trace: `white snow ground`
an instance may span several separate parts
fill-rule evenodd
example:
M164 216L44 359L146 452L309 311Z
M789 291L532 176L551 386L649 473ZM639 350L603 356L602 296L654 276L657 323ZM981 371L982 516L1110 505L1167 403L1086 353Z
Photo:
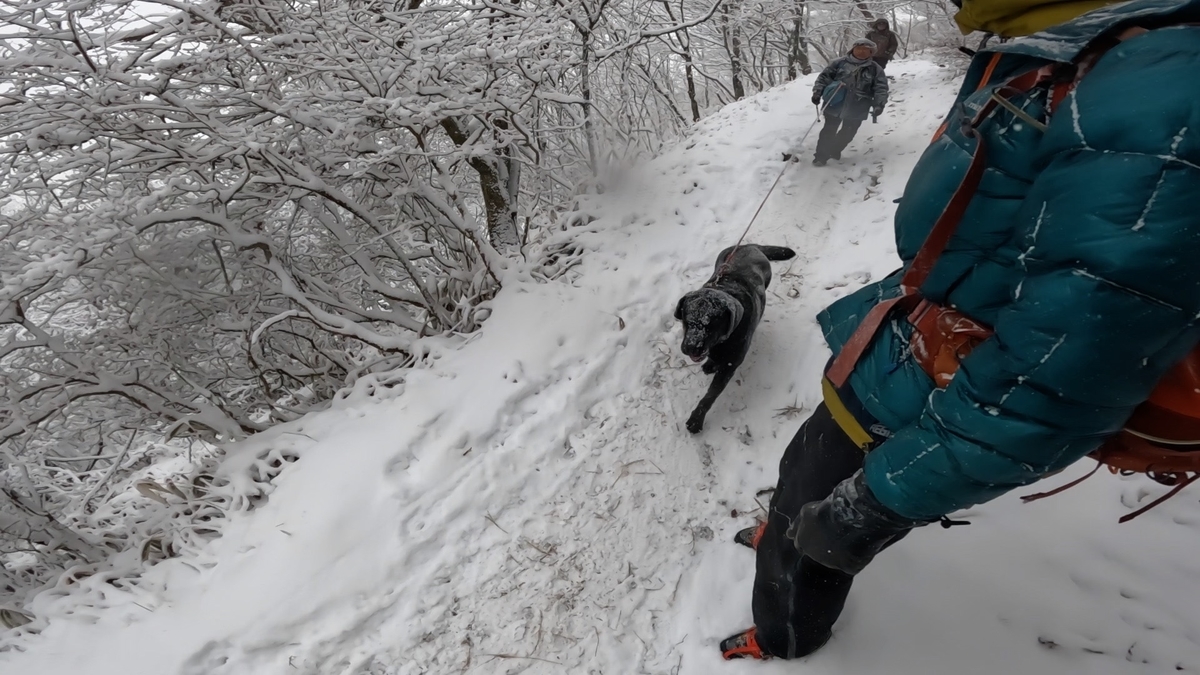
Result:
M809 79L738 103L701 124L691 140L635 172L626 191L592 204L597 220L563 235L588 250L574 270L556 281L510 280L483 331L461 348L435 345L436 364L408 375L404 384L256 437L232 449L223 471L233 477L266 451L298 453L264 506L234 517L201 557L161 562L130 590L89 577L73 593L43 594L32 609L53 619L41 634L22 637L0 660L3 675L394 675L479 673L915 675L1106 674L1200 672L1200 491L1192 490L1128 525L1115 522L1139 500L1164 490L1142 479L1100 475L1059 497L1022 506L1014 495L965 514L975 524L950 530L926 527L886 553L861 575L831 644L802 662L723 662L715 648L720 639L749 625L753 553L730 542L733 532L752 523L756 491L774 485L779 455L804 416L779 412L789 406L812 410L826 353L813 318L820 306L895 267L890 218L906 177L954 93L954 72L927 62L894 63L893 103L878 125L866 124L843 161L818 170L807 163L814 130L747 240L789 245L802 253L796 261L776 264L766 315L747 363L709 415L704 433L691 437L682 424L709 381L678 353L679 329L671 317L676 298L708 277L716 252L736 239L782 163L813 119ZM1039 488L1056 485L1087 468L1080 466Z

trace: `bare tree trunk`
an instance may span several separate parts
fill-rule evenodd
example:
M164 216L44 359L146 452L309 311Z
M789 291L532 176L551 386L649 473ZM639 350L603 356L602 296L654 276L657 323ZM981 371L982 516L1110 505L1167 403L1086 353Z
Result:
M696 93L695 72L690 41L690 35L687 29L683 29L675 36L679 44L678 54L683 58L686 85L693 122L697 122L701 119L700 108ZM662 0L662 4L673 23L677 20L672 11L668 0ZM678 21L683 21L683 2L680 0L680 13Z
M476 169L480 176L480 186L484 199L489 240L493 247L505 254L513 254L521 247L517 221L517 189L519 185L519 164L513 161L510 150L506 150L502 156L481 161L488 166L488 170Z
M760 82L765 81L768 88L776 86L774 71L774 55L770 49L770 45L769 41L770 31L763 31L762 50L762 61L759 78Z
M584 127L587 144L590 170L594 176L597 171L597 153L593 117L592 94L590 80L591 51L590 44L591 31L580 28L582 40L581 88Z
M794 80L797 76L797 66L799 66L799 72L806 75L812 72L811 64L807 52L808 45L807 40L804 36L804 18L806 10L805 0L796 0L796 12L789 37L788 72L788 80Z
M685 51L683 56L685 65L685 75L686 83L692 115L694 122L699 122L701 118L699 104L696 95L696 87L694 75L694 69L691 56L690 51Z
M731 25L729 16L730 12L728 3L721 6L721 16L722 31L726 49L730 59L731 69L731 81L735 100L739 100L745 97L745 89L741 78L742 70L741 48L736 25Z
M520 240L517 223L517 199L519 183L519 165L514 160L511 148L504 148L500 154L487 157L472 157L468 162L478 175L480 188L484 203L489 242L499 252L509 254L519 250ZM463 146L470 136L457 119L448 118L441 121L441 126L456 145ZM497 126L503 128L506 123L498 119Z
M518 209L520 189L521 163L514 158L515 151L511 148L507 148L505 163L507 167L507 194L509 209L509 216L513 225L512 230L513 237L517 237ZM518 237L517 247L519 247L519 240L524 237Z

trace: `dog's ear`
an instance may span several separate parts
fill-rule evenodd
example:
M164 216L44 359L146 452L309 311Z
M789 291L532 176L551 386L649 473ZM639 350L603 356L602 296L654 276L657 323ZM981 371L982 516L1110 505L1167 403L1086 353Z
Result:
M741 303L736 301L732 298L728 298L726 304L727 312L726 316L729 323L723 340L730 338L740 324L744 314L744 309Z
M683 316L684 304L686 296L678 301L674 314L674 318L677 320L683 320Z

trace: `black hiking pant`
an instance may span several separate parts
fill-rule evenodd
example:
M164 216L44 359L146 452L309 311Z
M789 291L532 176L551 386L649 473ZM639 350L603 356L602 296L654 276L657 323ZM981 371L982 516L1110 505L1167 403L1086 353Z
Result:
M832 115L826 114L825 123L820 132L815 153L815 159L825 161L840 156L841 152L845 149L854 137L864 120L857 120L845 119Z
M871 58L882 68L886 69L891 57L883 56L875 56Z
M833 419L827 407L823 403L802 426L786 449L780 464L778 484L770 502L767 525L756 552L756 573L753 592L753 612L758 645L768 654L785 659L805 656L820 648L831 637L831 628L841 613L854 576L821 565L801 555L785 533L804 505L827 497L838 483L851 476L862 467L866 455L846 435Z

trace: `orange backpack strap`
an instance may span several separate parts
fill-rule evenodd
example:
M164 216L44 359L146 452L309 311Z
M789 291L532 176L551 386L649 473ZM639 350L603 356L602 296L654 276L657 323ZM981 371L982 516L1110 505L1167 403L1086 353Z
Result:
M1196 480L1200 478L1200 474L1192 474L1181 479L1172 490L1145 506L1118 519L1118 522L1123 524L1139 516L1170 499Z
M1174 487L1170 491L1146 505L1119 518L1118 522L1122 524L1130 521L1158 506L1176 495L1189 485L1200 479L1200 474L1195 466L1186 471L1158 473L1145 467L1153 465L1153 460L1136 451L1126 455L1124 449L1113 449L1111 440L1090 456L1098 462L1088 473L1081 477L1049 491L1022 496L1022 502L1027 503L1057 495L1082 483L1096 473L1101 466L1108 466L1113 473L1144 473L1157 482ZM1117 468L1121 466L1135 466L1141 468ZM1181 453L1174 454L1180 455L1189 454L1200 455L1200 453ZM1126 433L1121 431L1118 436ZM1196 458L1191 463L1195 464Z

